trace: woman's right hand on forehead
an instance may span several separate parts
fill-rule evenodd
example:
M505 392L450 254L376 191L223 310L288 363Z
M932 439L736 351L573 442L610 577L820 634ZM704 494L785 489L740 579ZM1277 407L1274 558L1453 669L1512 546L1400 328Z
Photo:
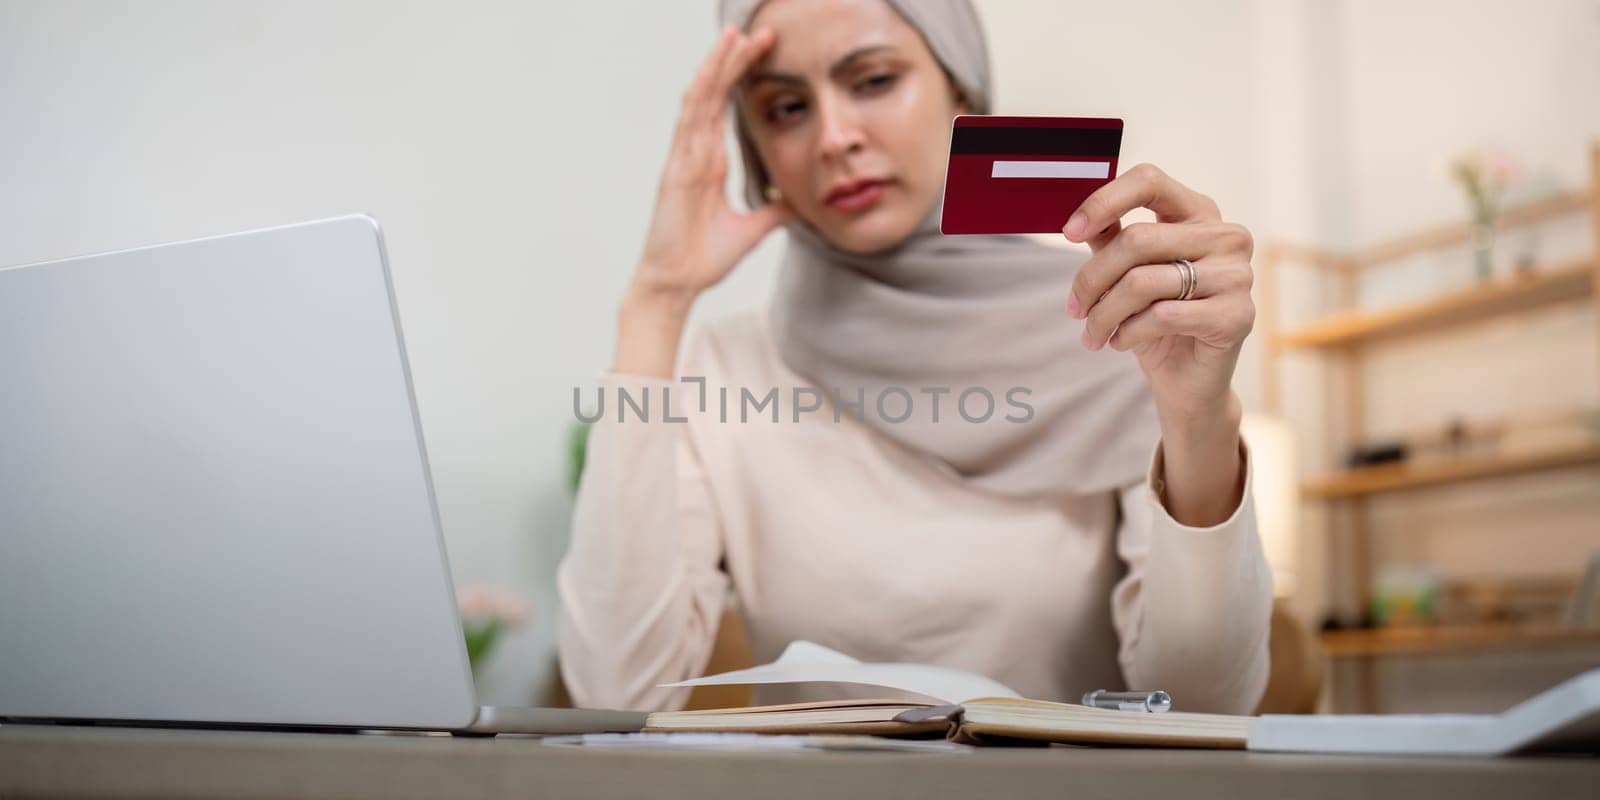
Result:
M772 203L744 213L732 207L727 200L728 167L725 112L732 93L745 72L771 48L775 34L764 27L747 36L731 26L725 27L682 98L682 105L640 261L629 292L687 305L702 291L722 280L749 251L775 228L792 218L792 213L783 203Z

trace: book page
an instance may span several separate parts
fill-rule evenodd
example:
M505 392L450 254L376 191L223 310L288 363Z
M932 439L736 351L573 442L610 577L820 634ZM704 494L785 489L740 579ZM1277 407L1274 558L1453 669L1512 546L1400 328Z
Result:
M1002 684L983 676L947 667L906 663L863 663L847 655L808 641L798 640L789 645L776 661L763 665L674 683L660 684L665 687L688 687L712 685L743 685L823 682L851 684L887 688L920 695L940 704L957 703L966 699L986 696L1016 698L1018 694Z

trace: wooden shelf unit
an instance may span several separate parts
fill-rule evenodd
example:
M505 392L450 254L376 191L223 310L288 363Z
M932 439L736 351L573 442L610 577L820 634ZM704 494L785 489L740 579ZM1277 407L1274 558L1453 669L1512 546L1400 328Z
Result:
M1312 324L1278 334L1277 343L1280 348L1334 348L1370 343L1412 334L1440 330L1505 314L1532 310L1545 306L1583 300L1593 295L1595 266L1594 259L1585 259L1486 282L1419 302L1376 311L1352 312L1332 315Z
M1362 496L1464 481L1500 477L1569 466L1600 463L1600 442L1561 447L1455 458L1384 464L1330 473L1307 479L1301 483L1302 496L1309 499L1330 499Z
M1469 224L1443 225L1351 252L1282 244L1264 248L1258 262L1261 332L1265 340L1264 404L1268 413L1281 414L1281 360L1291 349L1320 353L1324 365L1338 371L1340 391L1333 399L1334 412L1342 417L1344 438L1334 450L1341 452L1364 437L1362 359L1370 349L1408 336L1461 330L1479 322L1589 300L1600 321L1600 141L1592 147L1590 186L1501 211L1495 228L1514 229L1581 212L1590 214L1596 252L1568 263L1549 264L1419 301L1379 310L1358 310L1359 279L1365 270L1441 249L1471 244L1473 229ZM1349 587L1336 605L1346 612L1362 610L1370 596L1368 499L1376 494L1600 463L1600 441L1555 447L1377 465L1312 476L1300 484L1303 499L1339 504L1332 544L1345 549L1353 572L1342 583ZM1566 641L1600 642L1600 631L1492 625L1484 626L1329 632L1322 639L1327 652L1334 656L1422 653L1539 646ZM1286 263L1313 267L1336 279L1339 312L1287 330L1282 326L1278 298L1279 275Z
M1582 628L1554 625L1483 624L1451 626L1402 626L1370 630L1329 631L1322 634L1321 640L1326 654L1334 658L1393 655L1423 655L1472 652L1500 649L1523 649L1574 646L1600 646L1600 628Z

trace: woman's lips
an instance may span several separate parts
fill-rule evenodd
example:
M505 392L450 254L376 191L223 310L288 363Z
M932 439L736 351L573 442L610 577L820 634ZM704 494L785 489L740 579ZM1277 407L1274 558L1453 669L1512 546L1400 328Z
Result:
M827 205L833 209L849 213L859 213L877 204L885 192L889 182L885 180L864 180L833 190L826 198Z

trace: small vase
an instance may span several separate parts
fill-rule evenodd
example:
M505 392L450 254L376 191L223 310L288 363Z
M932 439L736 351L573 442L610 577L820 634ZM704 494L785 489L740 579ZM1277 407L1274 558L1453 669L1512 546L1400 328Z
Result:
M1480 219L1473 223L1471 237L1476 278L1480 281L1487 281L1491 277L1493 265L1493 251L1495 236L1495 230L1492 220Z

